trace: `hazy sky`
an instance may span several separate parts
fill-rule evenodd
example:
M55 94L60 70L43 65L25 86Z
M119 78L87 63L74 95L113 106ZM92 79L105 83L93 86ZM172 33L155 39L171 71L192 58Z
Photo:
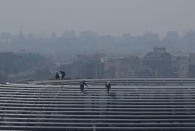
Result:
M134 34L138 34L142 33L146 31L159 32L164 32L172 30L179 31L186 31L195 29L195 0L0 0L0 32L11 32L16 33L20 31L37 33L42 32L57 32L61 33L65 30L74 30L78 32L88 30L96 31L103 34L121 34L127 32Z

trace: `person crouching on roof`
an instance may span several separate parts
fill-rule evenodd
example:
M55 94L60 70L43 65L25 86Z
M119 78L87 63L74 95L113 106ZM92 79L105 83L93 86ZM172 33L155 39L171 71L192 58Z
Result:
M85 80L84 79L81 83L80 81L80 88L81 92L85 92L84 91L85 86L88 86Z

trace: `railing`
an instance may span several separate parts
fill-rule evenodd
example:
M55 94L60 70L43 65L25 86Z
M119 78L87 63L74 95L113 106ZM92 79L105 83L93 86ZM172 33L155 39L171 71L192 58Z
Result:
M86 79L68 80L55 80L37 81L31 81L28 83L39 84L43 84L62 85L78 85L81 81L85 80L88 83L92 85L103 85L107 82L105 81L111 81L111 84L114 85L125 85L130 86L128 85L135 86L139 86L137 85L144 86L170 86L168 85L175 86L180 86L184 85L188 86L195 85L195 79L191 78L122 78L120 79Z

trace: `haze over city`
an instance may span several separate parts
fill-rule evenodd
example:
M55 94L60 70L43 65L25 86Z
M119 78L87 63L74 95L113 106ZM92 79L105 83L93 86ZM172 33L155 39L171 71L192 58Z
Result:
M0 130L49 131L159 131L195 131L195 14L195 0L0 0L0 123Z
M163 35L168 31L177 31L182 33L188 31L195 30L195 16L194 18L195 7L194 9L195 1L193 0L126 0L19 0L15 1L11 0L0 0L0 16L1 20L0 27L0 32L4 32L17 33L20 31L27 33L31 32L37 34L50 34L51 32L62 33L66 30L75 30L76 32L80 32L88 30L94 31L103 34L120 35L124 33L130 33L133 35L137 35L142 34L145 32L150 32L159 33Z
M18 80L25 79L48 79L53 78L55 70L63 69L67 71L67 77L74 78L83 78L87 77L94 78L103 78L108 77L112 78L119 77L192 77L193 75L191 67L193 67L193 55L195 48L195 19L194 15L195 9L195 0L117 0L27 0L0 0L0 16L1 20L0 25L0 81ZM168 64L162 68L157 65L156 71L150 70L154 67L147 67L145 59L150 61L154 65L150 58L154 57L158 60L160 56L164 57L164 54L166 57L162 59ZM102 64L100 60L104 60L103 68L96 68ZM109 62L112 62L112 67L109 67ZM24 66L19 66L22 62ZM150 55L151 51L153 55Z

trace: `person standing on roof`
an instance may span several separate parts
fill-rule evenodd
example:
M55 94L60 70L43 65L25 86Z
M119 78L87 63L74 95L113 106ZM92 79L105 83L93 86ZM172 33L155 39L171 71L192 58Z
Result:
M61 76L62 81L65 77L66 73L64 71L60 71L61 75Z
M60 78L59 74L60 73L56 72L55 77L56 80L59 80Z
M105 86L107 90L108 95L111 88L111 86L110 81L107 81L105 85Z

